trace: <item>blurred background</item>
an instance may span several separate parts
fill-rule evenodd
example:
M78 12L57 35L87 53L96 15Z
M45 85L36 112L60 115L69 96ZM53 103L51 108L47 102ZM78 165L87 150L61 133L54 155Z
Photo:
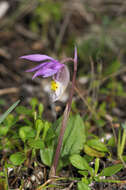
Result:
M19 59L20 56L34 53L46 54L51 56L60 60L66 57L73 57L75 44L77 45L78 53L78 63L77 86L80 92L76 91L73 107L74 112L79 111L82 115L89 111L86 104L93 106L98 111L103 114L105 114L106 110L111 112L114 116L118 116L122 119L125 118L126 92L125 93L126 79L126 25L126 1L122 0L63 0L7 0L1 0L0 3L0 113L7 109L14 102L21 97L23 97L22 104L27 105L31 97L37 97L44 105L48 113L48 117L51 117L50 108L48 87L48 79L35 78L32 82L32 73L25 73L25 70L34 67L35 63L23 61ZM71 74L73 70L73 64L69 63ZM98 125L102 125L105 123L101 119ZM63 99L63 105L67 98L68 94L66 94L66 98Z

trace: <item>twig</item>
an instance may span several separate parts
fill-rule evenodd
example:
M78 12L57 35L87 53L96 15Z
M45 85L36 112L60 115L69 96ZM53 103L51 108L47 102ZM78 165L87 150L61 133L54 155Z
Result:
M10 88L0 89L0 95L10 94L11 93L15 93L19 92L19 88L14 87Z
M20 24L17 24L15 27L16 31L20 34L25 37L28 37L30 39L35 40L39 39L39 36L35 33L34 33L31 31L25 28Z

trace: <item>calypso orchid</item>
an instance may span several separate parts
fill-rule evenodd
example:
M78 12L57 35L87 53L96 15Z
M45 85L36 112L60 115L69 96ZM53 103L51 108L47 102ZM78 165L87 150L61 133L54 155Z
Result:
M56 60L49 56L41 54L34 54L22 56L19 58L24 59L37 62L42 62L37 66L33 68L26 71L27 72L35 72L35 73L32 78L33 79L39 76L41 76L44 78L48 77L52 77L51 86L50 91L51 89L51 98L53 102L54 102L60 99L64 92L66 88L67 87L70 80L70 73L68 67L63 63L70 61L76 61L75 59L77 59L77 50L75 46L75 48L74 59L71 58L67 58L61 61Z

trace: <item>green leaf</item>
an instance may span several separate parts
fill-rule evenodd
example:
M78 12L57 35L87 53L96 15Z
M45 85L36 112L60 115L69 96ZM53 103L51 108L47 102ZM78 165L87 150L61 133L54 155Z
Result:
M4 121L4 126L9 126L10 127L15 124L18 120L18 117L13 116L15 115L9 114Z
M31 106L32 106L32 110L36 110L35 109L38 103L38 100L36 98L32 98L30 102Z
M26 159L23 153L22 152L18 152L16 153L11 155L10 158L9 158L12 163L17 166L22 164L25 160Z
M70 155L79 153L83 148L86 138L85 133L85 128L82 118L78 115L74 116L71 116L68 121L65 133L63 139L63 143L62 147L61 156L62 158L67 155L69 156ZM56 134L57 136L58 137L61 125L61 121L56 130Z
M81 170L88 170L93 176L93 170L89 165L88 163L84 158L77 154L73 154L75 155L70 156L70 161L73 166Z
M5 173L4 172L0 172L0 177L5 177Z
M8 169L9 168L13 168L14 169L15 168L13 164L11 163L12 164L8 163L5 163L4 168Z
M93 157L86 154L82 157L84 157L88 163L93 161L94 158Z
M125 162L126 162L126 155L123 155L122 157Z
M100 152L96 150L94 150L94 149L89 147L89 146L85 144L84 147L84 152L88 155L94 157L98 157L98 158L106 156L105 155L105 153L104 152Z
M31 116L32 114L32 110L27 108L23 106L19 106L16 108L16 112L19 114L21 114Z
M117 60L114 61L110 64L108 66L105 72L104 71L104 76L106 76L116 72L120 69L121 65L121 63Z
M4 120L16 107L20 102L20 100L16 101L4 114L0 117L0 125Z
M28 139L28 143L31 148L38 149L43 149L44 147L44 142L40 139L35 139L37 140L33 139L30 139L29 141Z
M40 156L43 163L48 166L51 166L53 158L53 146L50 146L50 147L42 149L41 151L40 149Z
M41 121L43 120L37 119L35 122L35 126L37 131L37 135L38 137L40 133L44 126L43 122Z
M84 171L80 170L79 169L78 173L84 176L88 176L89 174L87 170Z
M42 136L43 142L45 139L47 134L50 127L50 123L46 121L44 124L43 134Z
M88 146L95 149L96 150L103 152L108 152L108 150L105 144L103 144L100 140L96 139L91 139L86 142Z
M95 161L95 175L97 175L99 168L99 158L96 158Z
M5 126L0 126L0 136L5 136L8 132L10 128L11 127Z
M46 144L48 145L52 143L52 141L54 141L55 135L54 131L51 126L51 127L48 129L48 132L47 129L44 130L45 132L43 133L43 138L42 138ZM47 131L47 134L46 131ZM45 135L46 134L46 136ZM46 138L45 137L46 137ZM45 138L45 139L44 138Z
M107 146L112 146L112 147L116 146L115 137L113 135L108 141Z
M96 123L99 127L103 127L106 123L107 122L103 120L105 119L100 119L100 117L97 121L97 118L95 121Z
M105 176L109 177L115 174L120 171L123 167L123 164L116 164L118 165L114 165L103 169L99 176Z
M25 127L21 127L19 131L19 135L23 142L24 141L25 143L25 140L31 138L35 137L35 132L32 128L28 126L23 126Z
M44 108L43 104L39 104L38 109L39 117L40 119L44 110Z
M78 190L91 190L89 186L83 182L81 181L77 183Z

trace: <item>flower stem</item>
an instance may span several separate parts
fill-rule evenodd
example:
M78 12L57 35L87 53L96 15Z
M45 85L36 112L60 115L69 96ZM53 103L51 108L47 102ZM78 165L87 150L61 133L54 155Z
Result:
M58 142L56 150L54 157L53 163L50 171L50 177L52 177L56 176L56 172L57 168L60 155L61 147L62 147L62 143L66 127L67 127L67 123L69 116L71 108L73 93L74 93L74 89L76 77L77 67L77 57L73 60L74 62L74 70L72 82L72 85L69 97L68 103L66 105L65 110L63 116L62 124L61 125L60 134L58 138Z

